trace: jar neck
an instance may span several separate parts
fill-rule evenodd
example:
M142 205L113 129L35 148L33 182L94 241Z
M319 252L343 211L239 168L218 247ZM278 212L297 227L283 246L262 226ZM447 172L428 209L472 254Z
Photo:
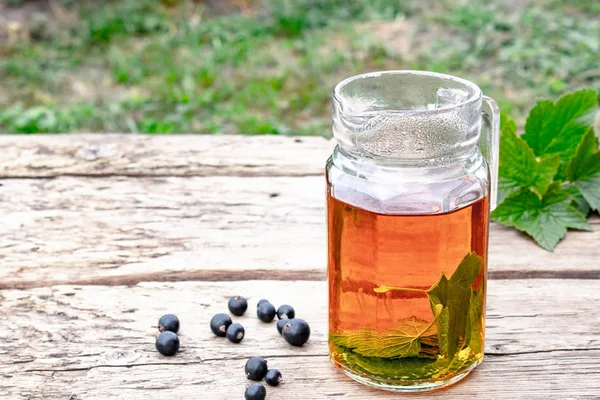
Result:
M418 182L434 180L441 181L455 179L460 176L471 173L480 168L485 161L477 145L473 146L454 153L450 156L434 158L414 158L416 159L364 156L345 149L338 144L334 150L331 158L334 165L340 170L347 174L373 181L392 182L396 180L404 182Z
M349 158L373 157L374 164L394 166L439 164L440 160L447 158L467 158L474 152L481 133L482 115L482 92L475 84L456 77L423 71L383 71L349 78L336 86L333 97L332 120L332 129L335 139Z

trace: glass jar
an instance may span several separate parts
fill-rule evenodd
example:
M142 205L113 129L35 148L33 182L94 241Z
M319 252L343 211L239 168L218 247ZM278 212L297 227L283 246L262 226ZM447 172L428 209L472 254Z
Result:
M499 131L498 106L492 99L483 96L478 86L466 80L442 74L417 71L387 71L356 76L342 81L335 87L333 97L333 133L338 145L326 164L328 231L329 340L331 360L353 379L376 388L398 391L425 391L447 386L463 378L482 361L484 351L485 311L489 214L495 203Z

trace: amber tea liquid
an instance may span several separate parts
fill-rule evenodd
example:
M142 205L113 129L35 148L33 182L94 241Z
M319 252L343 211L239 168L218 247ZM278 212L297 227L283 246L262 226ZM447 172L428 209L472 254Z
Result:
M482 360L485 323L485 288L487 264L488 220L489 207L487 197L452 212L422 215L386 215L368 211L337 200L328 193L328 247L329 317L330 347L333 361L347 373L366 383L394 386L421 384L424 389L429 382L458 380Z

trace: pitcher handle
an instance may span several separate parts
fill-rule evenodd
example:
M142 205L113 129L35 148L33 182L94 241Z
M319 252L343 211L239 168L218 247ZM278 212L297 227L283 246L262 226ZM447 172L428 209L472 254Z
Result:
M489 97L483 95L482 104L482 129L478 144L482 153L488 164L490 179L490 191L489 195L490 207L490 212L496 208L497 202L498 173L499 157L500 120L500 111L497 102Z

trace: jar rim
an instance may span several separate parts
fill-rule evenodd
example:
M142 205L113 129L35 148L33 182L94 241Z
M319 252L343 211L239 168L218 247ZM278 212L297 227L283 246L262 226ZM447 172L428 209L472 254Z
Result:
M469 106L481 100L483 96L482 92L478 85L468 80L451 75L435 72L416 70L388 70L384 71L379 71L360 74L349 77L336 84L333 90L333 100L339 104L341 113L348 116L373 116L377 115L422 114L429 114L442 113ZM344 103L344 97L341 92L347 85L361 79L370 78L377 78L386 75L409 75L428 76L440 79L449 80L463 85L474 93L464 101L431 109L391 109L363 111L358 112L345 110Z

